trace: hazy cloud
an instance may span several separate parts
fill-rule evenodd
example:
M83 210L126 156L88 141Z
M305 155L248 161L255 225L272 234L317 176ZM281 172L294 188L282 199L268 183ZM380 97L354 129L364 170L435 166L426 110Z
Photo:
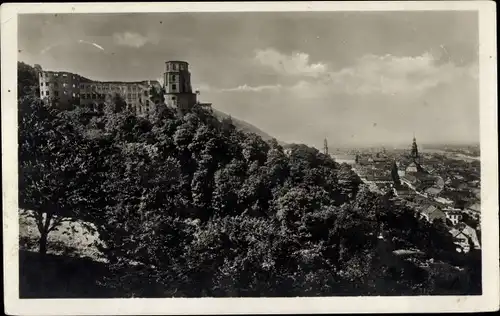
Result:
M343 92L351 94L370 94L374 93L391 94L421 92L442 84L448 84L466 77L472 77L473 72L473 68L469 67L459 67L450 62L443 64L437 64L435 57L427 53L413 57L403 57L388 55L381 56L371 55L366 55L358 59L355 65L343 69L337 72L330 73L326 82L332 84L332 88L337 92Z
M288 56L271 49L257 53L255 58L263 65L271 68L280 73L281 79L275 84L254 86L245 84L230 88L219 89L211 87L204 87L206 91L217 92L267 92L286 91L300 98L320 98L327 95L383 95L392 96L400 94L407 94L411 95L424 93L428 90L443 85L452 84L463 81L477 80L478 74L477 64L458 66L451 62L439 63L433 55L425 53L419 56L408 56L378 55L368 54L361 57L353 64L336 71L330 70L325 63L309 64L307 53L295 53ZM294 75L300 75L292 83L284 84L279 84Z
M292 75L303 75L294 84L288 85L287 89L303 97L317 96L325 93L346 94L376 94L391 95L407 93L420 93L443 84L450 84L456 81L466 79L477 79L477 65L458 66L451 62L441 63L431 54L425 53L419 56L406 56L380 55L367 54L357 59L355 63L334 72L328 68L326 63L311 64L307 53L295 53L288 56L271 49L257 52L255 59L262 65L272 68L286 78ZM234 89L226 89L226 91L240 91L238 90L261 92L267 90L272 90L282 86L249 87L244 85Z
M283 87L280 85L272 85L254 86L250 86L246 84L233 88L220 89L219 91L222 92L254 92L273 91L277 91L281 89Z
M157 42L157 39L144 36L138 33L130 32L125 32L121 33L116 33L112 36L116 44L124 46L128 46L132 47L139 48L143 46L149 42Z
M200 91L216 93L231 92L260 92L275 91L279 91L284 87L278 84L276 85L268 85L252 86L245 84L234 87L227 88L223 88L213 87L209 85L205 84L200 84L198 85L193 85L193 88Z
M255 60L262 65L270 68L279 73L286 75L302 75L315 77L325 72L327 68L325 64L319 63L310 64L309 55L301 52L296 52L290 55L283 54L273 49L269 48L268 49L256 51Z

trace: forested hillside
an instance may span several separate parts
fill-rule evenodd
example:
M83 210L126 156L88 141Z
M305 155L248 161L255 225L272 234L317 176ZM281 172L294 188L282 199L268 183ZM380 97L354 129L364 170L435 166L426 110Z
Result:
M125 296L272 296L457 294L480 290L480 276L470 262L451 255L455 249L451 237L443 226L429 224L416 218L413 211L397 201L391 194L381 196L367 190L348 165L336 163L332 158L307 145L294 145L287 155L276 140L264 141L259 135L239 131L229 119L219 120L208 111L198 108L182 115L175 110L158 104L154 119L148 120L127 111L122 100L117 95L106 104L102 112L80 107L70 111L60 111L44 104L34 92L19 94L19 180L20 208L31 210L40 232L39 249L43 256L47 251L47 236L65 221L79 221L90 224L99 236L99 248L112 272L101 280L110 288L120 289ZM426 258L410 261L393 252L402 249L421 250ZM28 69L19 73L19 80L33 73ZM421 265L428 258L440 265ZM454 269L454 265L463 265L464 269Z

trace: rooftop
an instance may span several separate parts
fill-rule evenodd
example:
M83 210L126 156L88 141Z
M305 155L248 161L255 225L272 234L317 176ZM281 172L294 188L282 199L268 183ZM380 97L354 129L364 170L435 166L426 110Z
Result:
M178 63L189 64L188 62L179 60L170 60L165 62L166 63Z
M44 73L61 74L65 74L79 77L80 81L84 82L88 82L106 84L150 84L148 83L155 84L159 84L161 83L157 80L152 80L130 81L105 81L93 80L85 77L78 74L65 71L60 71L45 70L41 71Z

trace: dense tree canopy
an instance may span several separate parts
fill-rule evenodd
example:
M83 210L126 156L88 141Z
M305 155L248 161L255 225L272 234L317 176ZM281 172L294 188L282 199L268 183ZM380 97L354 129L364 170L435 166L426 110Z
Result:
M130 295L189 296L266 296L390 294L394 292L416 294L439 292L434 274L393 254L394 249L411 248L444 257L443 253L453 248L453 242L443 227L422 222L415 217L413 210L395 202L391 194L379 195L369 191L349 166L335 162L331 157L305 145L293 145L288 153L274 140L267 142L256 135L243 133L235 128L229 118L219 122L209 111L196 107L184 114L158 104L154 118L148 120L132 113L118 96L113 96L101 112L80 108L62 112L48 107L34 97L20 100L20 181L21 205L36 212L41 231L47 233L63 218L89 221L97 228L101 242L99 246L112 268L122 272L108 282L119 288L130 287ZM47 226L41 213L52 217ZM462 291L458 282L454 291Z

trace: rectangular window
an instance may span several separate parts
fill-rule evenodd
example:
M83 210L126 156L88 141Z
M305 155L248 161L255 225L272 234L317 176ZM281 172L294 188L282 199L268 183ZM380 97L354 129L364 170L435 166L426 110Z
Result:
M63 77L67 77L67 74L63 74Z
M74 84L71 86L74 88L77 86Z
M172 84L172 90L176 90L177 89L176 84Z
M49 96L49 91L46 91L46 96Z
M176 71L177 69L177 65L175 64L173 64L173 70Z
M147 96L148 95L148 91L146 90L144 90L144 96Z
M80 86L80 89L84 89L85 87L82 83Z
M60 95L58 93L58 91L54 91L54 95L56 96Z
M171 80L174 81L176 80L176 76L175 75L171 75Z

